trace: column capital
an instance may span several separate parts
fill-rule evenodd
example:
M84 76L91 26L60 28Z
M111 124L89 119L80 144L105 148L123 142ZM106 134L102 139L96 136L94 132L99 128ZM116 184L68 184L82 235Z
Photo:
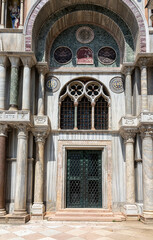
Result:
M35 65L35 62L32 56L23 56L22 55L21 60L24 66L26 66L30 68L34 65Z
M0 66L7 67L8 63L8 59L7 56L3 55L0 55Z
M123 72L125 76L130 75L131 75L134 68L133 66L126 66L125 68L124 66Z
M127 130L122 130L120 133L120 134L125 141L125 143L134 143L134 139L136 135L137 131L136 129L129 129Z
M39 74L41 74L45 75L49 70L47 62L39 62L36 66L38 70Z
M153 126L152 125L148 125L146 126L142 126L139 128L141 135L142 138L149 137L153 137Z
M5 124L0 124L0 138L2 136L7 137L7 132L8 126Z
M26 124L19 124L18 126L17 124L18 134L18 138L23 138L27 137L28 132L28 128Z
M12 68L13 67L18 68L20 64L20 57L14 56L9 56L9 60L10 60Z
M139 59L138 64L141 70L142 69L144 68L147 67L147 65L151 58L143 57Z
M44 144L45 144L46 139L48 136L48 132L46 131L47 132L43 132L39 131L41 132L33 132L33 134L35 137L35 142L40 142Z

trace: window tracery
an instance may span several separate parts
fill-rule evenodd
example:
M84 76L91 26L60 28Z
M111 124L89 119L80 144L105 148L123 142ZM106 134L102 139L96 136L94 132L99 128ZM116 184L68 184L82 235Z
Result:
M73 129L77 130L77 129L108 130L109 105L110 99L108 95L106 95L106 90L102 84L96 81L89 81L85 82L77 80L70 83L66 86L65 91L61 94L59 103L60 111L60 129ZM69 99L69 101L66 100Z

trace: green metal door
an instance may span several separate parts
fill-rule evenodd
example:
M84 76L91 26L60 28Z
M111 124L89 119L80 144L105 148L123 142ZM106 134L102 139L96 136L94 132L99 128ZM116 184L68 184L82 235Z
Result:
M102 206L102 166L101 151L97 150L69 150L67 156L67 185L66 204L67 208L101 208Z

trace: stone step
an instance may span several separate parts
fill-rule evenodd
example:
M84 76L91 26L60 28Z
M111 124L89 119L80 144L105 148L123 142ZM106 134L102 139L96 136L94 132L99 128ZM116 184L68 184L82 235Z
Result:
M88 212L95 212L93 213L98 212L99 213L110 212L110 210L108 209L104 209L90 208L67 208L59 210L59 212L78 212L76 213L81 212L83 213L84 211L85 213Z
M65 216L70 217L68 216L72 217L70 216L74 217L78 217L77 216L81 217L85 216L90 218L91 217L112 217L114 216L112 212L101 213L95 212L96 213L92 212L58 212L57 211L56 216L60 217L61 216Z
M121 217L100 217L102 216L98 217L89 217L91 218L84 216L80 216L82 217L76 216L78 217L68 216L70 217L66 216L63 216L59 217L55 215L56 216L50 217L49 216L48 221L64 221L62 222L67 221L84 222L119 222L123 221Z

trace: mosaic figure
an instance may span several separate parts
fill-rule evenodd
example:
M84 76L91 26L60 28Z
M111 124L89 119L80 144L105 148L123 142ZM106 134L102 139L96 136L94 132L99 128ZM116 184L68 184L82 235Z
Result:
M12 28L14 29L19 27L20 23L20 9L19 2L16 0L14 0L12 4L10 3L9 7L10 15L12 23Z

